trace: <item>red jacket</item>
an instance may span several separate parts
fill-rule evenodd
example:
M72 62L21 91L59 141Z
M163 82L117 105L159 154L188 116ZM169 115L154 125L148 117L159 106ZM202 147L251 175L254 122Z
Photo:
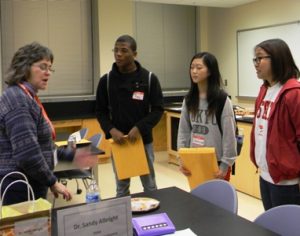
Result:
M294 179L295 178L300 177L300 83L295 79L289 79L283 86L275 101L275 105L271 109L268 124L268 131L266 145L266 157L270 174L274 182L277 183L282 180ZM254 135L255 119L254 117L251 134L250 151L250 156L253 163L257 166L255 159L255 139ZM267 90L266 86L262 85L258 96L255 103L255 115L265 95Z

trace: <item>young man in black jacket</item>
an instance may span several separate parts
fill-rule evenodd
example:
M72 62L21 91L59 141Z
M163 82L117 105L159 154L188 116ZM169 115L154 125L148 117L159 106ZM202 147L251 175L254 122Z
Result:
M157 189L153 161L154 161L152 129L159 121L163 113L163 97L161 87L158 78L152 73L145 69L135 60L137 53L136 41L130 35L123 35L117 39L113 50L115 59L115 62L112 66L112 70L101 78L98 85L96 97L96 116L105 134L107 139L112 138L117 144L122 145L124 142L124 135L128 135L129 142L135 142L140 136L143 140L150 171L151 174L140 176L141 181L143 185L144 191L151 191ZM117 197L129 195L130 179L118 180L116 175L117 185Z

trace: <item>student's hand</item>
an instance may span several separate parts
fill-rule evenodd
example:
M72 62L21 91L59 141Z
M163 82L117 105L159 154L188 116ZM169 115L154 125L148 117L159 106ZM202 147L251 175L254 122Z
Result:
M126 143L125 142L125 138L123 133L117 129L116 128L112 128L110 131L111 136L115 143L120 144Z
M186 176L190 176L191 174L191 173L188 169L181 165L180 164L179 170Z
M227 173L227 171L223 171L220 169L214 174L215 176L215 178L220 179L224 179Z
M139 131L137 127L135 126L129 131L128 136L128 140L132 143L136 142L140 137L141 136Z
M54 195L56 199L57 197L58 199L59 194L63 195L63 198L68 201L70 201L72 199L72 195L70 191L66 188L66 186L58 182L54 182L56 183L50 187L50 189Z

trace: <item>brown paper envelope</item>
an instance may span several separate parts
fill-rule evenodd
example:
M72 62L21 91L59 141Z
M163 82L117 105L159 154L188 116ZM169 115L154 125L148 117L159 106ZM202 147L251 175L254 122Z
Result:
M211 147L207 148L206 146L202 148L180 148L178 152L180 158L184 167L188 169L192 173L188 178L190 189L193 189L202 183L215 178L214 173L218 171L218 167L216 158L215 149Z
M110 139L112 150L113 157L117 173L118 178L119 180L126 179L131 177L144 175L149 174L149 168L144 147L143 143L141 138L134 143L129 142L127 138L125 143L121 145L117 144L111 139Z

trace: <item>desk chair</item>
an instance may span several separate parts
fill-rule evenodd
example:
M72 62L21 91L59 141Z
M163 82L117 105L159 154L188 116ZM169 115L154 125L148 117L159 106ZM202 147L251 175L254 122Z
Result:
M81 194L82 193L82 189L79 188L79 187L78 179L81 179L86 189L87 189L89 184L88 181L93 179L93 172L92 168L81 170L83 169L74 169L58 171L54 172L55 176L57 177L59 181L65 185L67 184L67 180L75 179L77 188L76 192L77 194ZM98 147L99 146L102 139L102 135L100 134L96 134L94 135L88 139L94 147Z
M74 170L67 170L63 171L56 171L55 174L58 179L62 184L67 185L67 179L73 179L70 177L73 173L74 175L76 174L71 172ZM88 128L83 128L69 135L68 136L67 140L69 140L72 136L76 137L76 141L87 138L86 137L88 132ZM76 183L77 187L77 194L79 194L83 191L79 188L79 184L77 178L75 178Z
M216 179L205 182L194 189L191 192L191 194L207 201L218 206L235 214L237 214L238 206L238 200L236 191L234 187L228 182L224 180Z
M86 137L88 132L88 128L83 128L80 130L79 131L81 139L87 138Z
M299 236L300 234L300 206L298 205L280 205L282 206L275 207L268 210L259 215L254 221L255 224L257 224L274 232L284 236Z
M88 128L83 128L79 130L71 134L70 133L66 139L67 140L71 137L75 137L77 142L82 139L85 139L88 133Z

